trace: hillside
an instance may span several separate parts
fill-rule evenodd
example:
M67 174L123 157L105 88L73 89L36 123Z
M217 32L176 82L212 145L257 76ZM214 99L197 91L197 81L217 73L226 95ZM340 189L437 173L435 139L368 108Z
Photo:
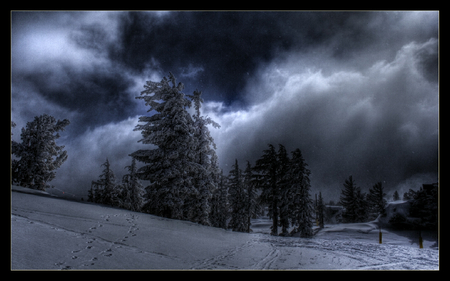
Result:
M11 269L49 269L53 270L66 269L418 269L435 270L439 269L439 252L434 246L435 240L425 238L424 248L420 249L410 236L384 231L383 244L378 244L378 230L371 224L350 224L328 225L312 239L303 239L295 237L273 237L265 233L264 220L254 220L254 233L249 234L198 225L190 222L160 218L152 215L140 213L88 203L75 202L54 197L26 193L23 189L22 192L11 192Z

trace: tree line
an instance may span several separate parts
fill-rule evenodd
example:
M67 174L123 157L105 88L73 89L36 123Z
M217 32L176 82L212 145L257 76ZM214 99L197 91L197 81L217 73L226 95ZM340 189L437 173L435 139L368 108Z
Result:
M142 99L148 107L149 116L141 116L134 130L141 131L142 137L139 142L151 145L153 149L141 149L131 153L131 166L124 167L129 171L119 182L112 171L108 160L102 165L104 169L98 180L93 180L88 193L88 201L144 212L164 217L191 221L196 223L244 232L251 232L251 218L261 214L264 207L268 208L268 215L272 221L271 234L278 235L278 228L282 227L280 235L312 236L314 211L322 228L324 207L320 193L318 203L314 205L311 196L310 171L300 149L293 150L289 156L284 145L279 144L278 150L270 143L253 167L248 160L244 170L240 169L237 159L226 177L219 168L215 142L209 132L209 126L220 128L218 124L209 117L201 115L202 98L200 91L195 90L192 95L186 95L182 92L184 85L176 82L175 77L170 73L169 78L164 77L160 82L147 81L138 99ZM13 184L44 190L55 176L55 171L67 158L67 152L63 150L64 146L55 145L59 135L70 122L66 119L58 120L51 116L44 114L27 123L26 128L22 128L21 143L12 141L12 154L18 158L11 161ZM372 219L383 213L386 205L384 189L381 182L376 183L367 194L363 193L351 176L345 181L339 202L344 208L342 215L343 222L360 222ZM193 115L188 112L189 107L194 107ZM141 181L149 181L145 188ZM136 161L142 164L138 169Z
M294 226L294 232L299 232L304 236L311 236L312 201L309 194L310 190L309 171L299 148L292 152L292 159L288 156L285 147L281 144L277 153L271 144L253 168L248 161L244 172L240 169L237 159L227 177L219 168L215 143L209 132L208 125L218 128L219 125L208 117L202 116L200 111L203 100L200 92L196 90L192 95L185 95L181 92L184 87L182 83L177 84L174 76L170 73L169 78L164 77L160 82L146 81L145 89L138 98L143 100L150 108L151 116L142 116L134 130L140 130L143 137L140 142L157 146L152 149L134 151L130 156L144 165L136 169L135 164L121 184L116 183L108 161L103 164L105 168L99 180L93 181L89 194L90 201L118 206L133 206L137 210L164 217L191 221L196 223L244 232L250 232L251 218L261 213L262 206L268 206L269 216L273 219L272 234L276 235L278 226L282 226L282 234L287 235L289 226ZM139 183L142 179L151 182L145 188ZM186 110L193 105L195 110L192 116ZM133 199L128 194L142 194L142 199L138 196Z
M340 200L339 202L344 208L342 215L342 222L347 223L364 222L372 220L376 218L380 215L385 215L385 210L387 203L382 182L378 182L369 189L369 193L367 194L361 191L361 188L357 186L351 174L348 179L346 179L343 185L344 187L341 192Z

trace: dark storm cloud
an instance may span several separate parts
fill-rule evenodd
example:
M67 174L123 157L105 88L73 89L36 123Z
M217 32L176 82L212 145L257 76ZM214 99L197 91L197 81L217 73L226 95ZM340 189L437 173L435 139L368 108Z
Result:
M361 45L361 41L370 40L370 33L365 33L363 39L361 28L365 21L370 20L371 14L310 13L274 12L269 13L257 12L173 12L163 16L158 16L153 13L124 13L119 24L119 44L111 46L110 58L138 71L144 70L153 59L157 61L160 68L164 73L171 71L178 77L182 76L180 70L191 65L204 69L193 82L186 78L184 83L205 90L205 96L211 99L229 102L240 99L245 82L261 63L271 61L280 51L300 51L333 41L338 29L350 26L357 17L361 25L353 26L353 32L346 34L347 38L342 38L336 48L350 52Z
M284 144L289 151L300 148L312 172L312 184L315 191L321 191L334 200L338 199L344 180L351 174L365 191L376 182L383 181L388 192L393 192L404 181L421 175L429 181L437 181L438 90L436 81L430 81L425 73L427 67L425 62L437 55L437 40L432 38L422 43L412 42L401 47L391 61L380 60L363 69L353 70L343 70L338 67L332 50L320 54L292 55L262 68L256 79L247 84L246 91L253 105L246 109L237 110L222 114L215 114L223 105L219 103L212 103L204 109L206 113L216 119L223 127L219 130L211 129L218 146L219 159L227 172L236 157L241 162L249 160L254 164L268 144ZM312 57L318 55L330 65L326 72L315 68ZM411 186L414 190L420 186Z
M310 165L314 190L331 190L330 195L337 199L344 180L351 174L364 189L381 179L389 190L435 176L437 167L437 105L438 13L434 12L219 12L118 12L34 13L12 12L12 95L11 100L12 118L18 125L12 138L18 138L22 127L35 116L46 113L72 121L66 132L61 134L69 151L69 160L61 168L54 183L84 192L101 171L99 167L108 156L118 174L129 161L128 154L138 147L139 132L132 131L137 122L137 116L146 114L147 108L136 99L146 80L158 81L170 71L186 86L184 92L190 95L194 89L202 90L205 101L203 111L221 124L221 129L211 128L222 168L227 174L234 159L256 161L269 143L285 145L289 151L299 147Z
M26 103L18 101L19 97L25 101L36 100L42 100L57 108L61 107L72 113L73 120L67 129L70 134L77 135L83 132L88 128L122 120L135 115L136 103L132 97L136 94L129 91L134 87L135 81L126 71L119 66L111 63L106 57L107 46L114 43L114 19L110 13L56 13L50 12L38 13L16 12L12 15L12 99L11 108L13 112L28 112L35 115L44 113L38 108L28 107ZM45 113L53 113L49 105Z
M50 102L63 107L70 111L75 111L80 113L79 118L67 129L75 133L81 133L86 129L86 125L93 127L107 123L120 121L135 114L135 108L136 104L132 97L128 91L133 84L123 73L106 69L94 69L90 71L80 71L69 66L61 66L61 68L56 74L49 69L44 69L21 75L18 74L13 76L12 82L21 81L26 81L30 86L30 90L37 93ZM16 110L14 102L11 107Z

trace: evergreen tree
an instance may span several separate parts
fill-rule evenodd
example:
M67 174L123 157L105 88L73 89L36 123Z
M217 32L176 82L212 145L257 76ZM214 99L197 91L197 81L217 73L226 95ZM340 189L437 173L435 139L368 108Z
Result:
M262 189L261 193L260 198L261 203L268 205L269 217L272 217L271 235L278 235L279 202L279 198L278 175L279 167L278 163L277 154L273 145L269 144L269 149L263 151L264 153L262 157L256 161L256 164L253 170L259 174L256 175L257 179L257 186Z
M95 202L94 193L93 187L91 183L91 187L88 191L88 197L87 201L90 202Z
M371 217L369 218L374 219L379 215L385 215L385 209L387 202L384 198L386 195L383 189L382 182L377 182L373 187L369 189L369 193L367 196L367 200L369 207Z
M313 208L313 202L310 195L310 181L309 176L311 172L307 167L308 166L303 157L300 149L297 149L292 152L292 156L289 170L288 171L288 176L290 189L289 196L291 199L289 215L291 223L294 228L291 233L300 233L300 237L310 237L313 235L312 228L313 224L312 222L314 209Z
M357 205L356 190L356 186L351 175L350 174L349 179L346 179L344 185L344 189L342 189L340 199L340 204L345 208L343 214L342 212L342 217L344 221L345 222L352 223L357 221Z
M396 201L400 200L400 197L397 191L395 191L393 195L393 200Z
M319 192L319 196L317 208L318 208L317 212L318 214L318 218L319 226L320 228L324 228L324 216L325 206L323 202L323 198L322 197L321 192Z
M280 235L286 236L288 234L289 222L289 207L291 204L290 199L291 199L289 190L291 189L290 180L287 173L290 166L290 160L287 153L286 149L283 145L279 144L279 149L277 154L278 166L277 178L278 180L277 186L279 187L279 192L280 196L279 201L279 214L280 218L279 220L279 224L282 228L282 232Z
M45 114L40 116L36 116L32 122L27 122L26 128L22 128L21 137L22 143L12 142L12 152L18 159L12 159L12 182L22 186L29 187L34 189L43 190L47 187L46 183L54 179L56 174L56 169L58 169L67 158L67 151L63 150L64 146L60 146L56 145L56 141L60 136L58 132L63 130L70 123L67 119L61 120L57 120L52 116Z
M411 189L409 189L409 191L404 193L403 198L403 200L408 201L413 199L415 194L415 191Z
M223 174L222 169L218 178L218 183L217 188L213 192L211 203L211 211L210 218L212 226L227 229L227 221L229 216L228 203L228 190L226 181L226 177Z
M251 233L251 218L256 218L256 216L259 212L259 207L257 201L257 196L253 174L253 171L251 165L249 161L247 161L247 165L243 175L244 179L244 184L247 195L246 197L247 199L246 205L247 211L247 232Z
M129 173L123 176L122 181L124 188L123 202L124 208L137 212L141 211L144 201L144 189L141 182L138 177L137 172L136 162L134 158L132 158L131 166L127 166L124 168L128 169Z
M190 205L188 219L191 221L206 225L210 225L209 219L211 194L213 190L217 188L217 181L218 171L217 156L215 153L216 146L207 126L211 125L219 129L219 125L208 117L201 116L200 111L201 105L203 102L200 91L196 90L190 98L191 98L194 104L195 111L193 118L194 135L196 146L195 153L196 151L195 161L198 165L194 178L194 183L195 191L187 201L191 203Z
M91 189L93 194L93 202L98 203L104 204L112 206L120 207L122 203L120 196L121 190L121 186L116 183L116 179L114 174L110 167L109 159L106 159L105 163L102 164L105 168L100 176L98 181L92 181ZM92 188L95 187L95 189Z
M368 217L368 204L366 198L366 194L362 192L360 187L357 187L356 190L356 222L362 222L367 221Z
M195 150L198 146L195 141L193 120L186 109L191 103L181 91L185 86L181 83L177 84L174 76L170 73L168 80L165 76L160 82L146 81L145 89L138 98L144 100L145 104L150 106L149 112L153 112L152 116L141 116L138 121L146 124L138 124L134 130L140 130L143 137L140 142L157 147L150 150L138 150L130 155L145 165L137 170L141 180L149 180L150 184L146 189L146 196L147 202L144 206L146 211L164 217L179 219L186 219L185 215L190 212L191 206L185 204L185 199L194 194L198 194L194 184L195 177L198 173L197 154Z
M231 210L231 221L229 222L230 228L234 231L245 232L248 230L247 221L247 209L246 205L247 201L247 195L245 191L244 186L241 169L239 169L238 161L236 159L232 169L229 173L229 186Z
M424 185L417 191L412 191L412 197L410 211L410 216L417 218L420 218L420 220L415 222L415 226L421 229L438 229L438 217L439 213L438 204L439 199L438 196L438 183L430 185L426 185L428 186L425 190Z

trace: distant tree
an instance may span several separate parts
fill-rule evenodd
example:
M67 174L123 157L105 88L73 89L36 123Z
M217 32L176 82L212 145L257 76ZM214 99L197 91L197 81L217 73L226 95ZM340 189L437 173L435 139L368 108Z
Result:
M54 179L56 174L56 169L58 169L67 158L67 151L63 150L64 146L60 146L56 145L56 141L60 136L58 132L63 130L70 123L67 119L61 120L57 120L52 116L45 114L40 116L36 116L33 121L27 123L26 128L22 128L21 137L21 143L13 141L11 153L20 159L12 159L12 182L22 186L29 187L34 189L43 190L47 187L46 183Z
M372 219L376 218L379 215L385 215L385 209L387 202L384 198L387 195L384 193L384 189L382 185L382 182L377 182L373 187L369 189L369 193L367 196L367 200L369 207L371 218Z
M291 223L294 228L291 232L292 234L299 233L301 237L311 237L313 234L312 228L313 224L312 222L314 210L313 205L313 201L310 194L310 190L311 188L309 176L311 173L307 166L308 166L303 157L300 149L297 149L292 152L292 156L287 174L289 181L289 188L290 192L288 197L290 202L289 207L289 215Z
M136 162L134 158L132 158L131 166L127 166L124 168L128 169L129 173L123 176L122 181L123 189L123 193L122 197L124 202L123 203L124 208L134 211L140 211L144 203L144 189L142 184L138 177L137 171Z
M271 235L278 235L279 202L279 196L278 175L279 168L277 154L273 145L269 144L269 149L263 150L264 153L262 157L256 161L256 166L255 164L254 170L257 174L257 185L262 191L260 195L260 200L262 204L268 204L269 217L272 218Z
M95 192L94 194L93 184L94 182L91 183L91 187L88 191L88 197L87 201L90 202L95 202L95 194L94 196Z
M366 199L367 197L366 193L362 192L360 187L357 187L356 190L356 221L354 222L363 222L368 220L368 203Z
M91 193L93 194L92 199L93 197L93 202L113 206L120 207L122 203L121 200L120 195L122 187L116 183L116 179L114 174L110 167L109 159L106 159L105 163L102 164L105 168L97 181L92 181L91 188ZM89 198L91 196L88 194Z
M400 200L400 197L397 191L395 191L393 195L393 200L396 201Z
M247 197L246 195L247 200L246 205L247 211L247 232L251 233L251 218L256 216L259 212L259 206L257 200L257 195L255 186L255 182L253 174L253 170L249 161L247 161L247 165L243 175L244 185L246 192Z
M364 221L367 217L366 211L367 209L367 203L365 200L365 194L361 192L360 188L356 186L355 182L353 180L352 176L349 176L349 179L345 180L344 187L342 190L340 198L340 202L345 209L342 214L342 218L344 222L351 223Z
M247 206L247 195L244 186L243 178L241 169L239 169L238 160L236 159L232 169L229 174L229 188L231 211L231 220L229 223L233 231L247 232L248 228L247 223L248 223Z
M210 219L212 226L227 229L227 221L229 217L228 202L228 186L226 181L226 177L223 174L222 170L219 175L217 188L213 192L211 202L211 210Z
M317 208L318 208L318 220L320 228L324 228L324 216L325 206L323 202L323 198L322 197L321 192L319 192L319 196Z
M425 190L422 186L418 191L414 192L413 199L411 200L410 215L412 217L420 218L420 221L416 222L416 226L420 229L437 229L438 225L438 188L437 184L432 186L433 187Z
M282 229L282 233L280 235L286 236L289 232L288 231L290 224L289 218L290 208L292 196L289 196L293 193L291 191L290 193L292 182L289 177L288 171L290 167L290 160L287 153L286 149L283 145L279 144L279 149L277 153L278 168L277 177L277 186L279 190L279 225Z
M409 191L404 193L403 198L403 200L408 201L408 200L412 200L415 194L415 191L411 189L409 189Z

